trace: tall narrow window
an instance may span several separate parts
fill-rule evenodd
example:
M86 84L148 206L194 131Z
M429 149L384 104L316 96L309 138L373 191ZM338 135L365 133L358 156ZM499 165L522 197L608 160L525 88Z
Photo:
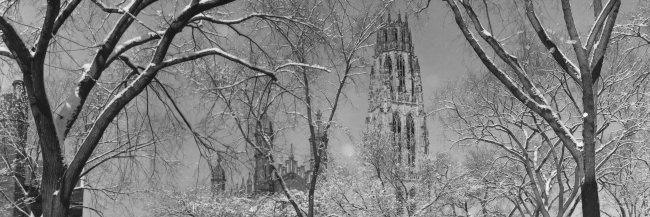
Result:
M416 90L416 83L415 81L416 77L415 70L412 69L412 64L411 67L410 71L411 75L411 80L410 78L411 85L411 100L414 104L415 103L417 98Z
M393 144L397 149L398 158L398 162L402 162L402 145L400 136L401 132L401 122L399 114L397 111L393 111L392 117L391 130L393 134Z
M415 149L414 122L413 117L411 113L409 113L406 118L406 135L407 149L408 153L407 156L408 163L411 167L415 165Z
M405 81L405 77L404 62L402 58L398 58L397 61L398 81L399 79L398 86L398 92L402 93L407 91L406 90Z
M391 125L392 129L391 129L393 133L398 134L401 132L401 121L399 115L397 111L394 111L392 115L392 123Z

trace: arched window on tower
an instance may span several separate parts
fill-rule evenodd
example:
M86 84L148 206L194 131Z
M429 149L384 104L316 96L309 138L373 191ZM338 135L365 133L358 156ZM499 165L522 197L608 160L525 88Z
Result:
M381 32L382 36L383 34L383 40L384 38L383 42L387 42L388 40L388 36L386 28L385 30L384 28Z
M396 146L398 155L398 162L401 162L402 143L400 142L401 126L401 120L398 112L394 111L392 115L391 130L393 134L393 144Z
M391 43L393 41L397 41L398 39L398 35L397 28L393 28L391 29L392 31L391 30L392 35L392 39Z
M398 58L397 61L398 82L398 92L401 93L406 92L405 79L405 71L404 62L402 58Z
M411 113L409 113L406 118L406 135L407 149L408 153L407 155L408 165L410 166L414 166L415 164L415 140L414 129L415 129L413 117Z

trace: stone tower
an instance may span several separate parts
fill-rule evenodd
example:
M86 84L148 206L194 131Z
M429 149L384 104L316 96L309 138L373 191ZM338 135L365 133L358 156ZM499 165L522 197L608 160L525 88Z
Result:
M374 63L371 69L370 76L369 104L368 115L366 119L367 131L376 132L380 135L386 135L396 152L396 160L404 172L407 185L402 188L398 189L397 199L401 203L414 196L416 191L413 186L408 180L415 180L419 162L429 151L429 146L423 102L422 85L419 63L414 51L407 16L403 20L400 14L396 20L390 19L390 13L377 33L374 57Z

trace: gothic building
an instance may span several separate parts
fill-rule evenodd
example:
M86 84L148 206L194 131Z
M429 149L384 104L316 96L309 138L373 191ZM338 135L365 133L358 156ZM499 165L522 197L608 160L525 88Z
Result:
M285 184L288 189L292 189L304 191L308 190L308 183L310 179L311 175L311 168L301 163L296 160L295 155L293 144L290 144L290 152L288 158L282 163L277 166L278 170L282 177L285 182ZM279 182L276 182L276 188L279 193L281 190L281 186L279 186Z
M379 133L376 135L386 135L396 152L396 160L404 169L406 184L403 188L397 189L398 193L397 198L401 203L409 197L414 196L416 191L413 185L409 184L408 180L414 180L420 160L429 153L429 145L423 101L421 74L418 59L414 52L410 30L407 17L403 20L400 14L396 20L391 19L389 14L387 19L377 33L374 57L374 63L371 69L370 76L369 104L368 115L366 119L367 131Z

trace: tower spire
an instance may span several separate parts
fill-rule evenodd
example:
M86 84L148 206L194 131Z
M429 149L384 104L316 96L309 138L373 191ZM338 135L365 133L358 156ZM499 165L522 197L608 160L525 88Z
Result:
M294 158L294 147L293 143L291 143L290 148L290 156L289 156L292 161Z

